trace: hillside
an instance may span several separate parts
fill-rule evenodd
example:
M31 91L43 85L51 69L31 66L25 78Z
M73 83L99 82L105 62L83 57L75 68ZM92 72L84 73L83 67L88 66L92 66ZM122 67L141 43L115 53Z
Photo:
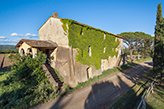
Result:
M15 45L0 45L0 50L8 49L9 50L16 50Z
M19 50L15 48L15 45L0 45L0 54L9 53L17 53L18 51Z

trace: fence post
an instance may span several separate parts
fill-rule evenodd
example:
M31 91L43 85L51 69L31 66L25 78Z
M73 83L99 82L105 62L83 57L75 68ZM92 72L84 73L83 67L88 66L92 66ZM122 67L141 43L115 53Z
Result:
M140 107L141 107L141 109L146 109L146 101L151 91L153 93L153 87L155 84L157 76L153 81L145 94L142 98L138 106L137 109L140 109ZM141 104L143 103L142 107L141 107ZM145 97L147 97L145 98ZM147 96L146 95L147 95Z

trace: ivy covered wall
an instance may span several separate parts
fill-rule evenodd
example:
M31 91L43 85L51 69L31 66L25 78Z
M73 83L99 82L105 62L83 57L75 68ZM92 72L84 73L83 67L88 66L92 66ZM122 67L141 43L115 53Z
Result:
M101 59L108 59L109 56L113 57L115 54L116 58L118 54L118 50L116 53L116 49L120 43L118 39L115 41L116 36L106 33L103 31L102 30L91 27L84 24L81 24L73 20L67 19L61 19L61 21L63 24L63 28L65 32L65 34L68 34L69 42L69 46L72 46L72 48L77 48L78 54L76 58L77 61L81 62L81 63L89 66L92 65L96 68L94 69L100 69L101 67ZM91 56L89 56L89 46L91 49ZM104 32L106 36L104 38ZM104 51L105 49L105 53Z

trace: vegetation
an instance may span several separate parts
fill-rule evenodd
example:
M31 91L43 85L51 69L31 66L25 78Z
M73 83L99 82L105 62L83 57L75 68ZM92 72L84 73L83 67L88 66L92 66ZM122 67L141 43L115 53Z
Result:
M123 51L129 50L128 51L130 52L128 52L130 55L131 63L133 60L132 55L134 51L137 51L139 56L140 52L139 54L140 51L142 55L142 57L149 57L150 55L151 53L152 55L152 50L153 38L148 34L146 34L142 32L124 32L118 35L125 37L124 38L123 42L125 43L124 47L127 49Z
M18 53L18 50L16 50L4 49L5 50L0 50L0 54L13 53Z
M149 109L153 108L151 109L164 109L164 83L163 81L162 85L156 85L154 89L154 92L150 94L150 95L147 101L147 105L150 107L152 108L150 108Z
M0 45L0 50L6 49L15 50L16 49L14 45Z
M17 53L18 51L15 47L14 49L14 45L0 45L0 53Z
M133 109L135 106L135 109L138 105L141 99L146 92L152 81L154 80L155 76L152 70L151 70L149 71L148 71L142 75L144 76L140 77L142 78L138 80L133 87L129 89L126 93L115 102L111 107L115 109ZM151 108L148 104L147 107L148 109L152 109Z
M144 61L152 59L152 57L146 57L148 58L139 59L135 59L133 62L137 63L144 62Z
M1 109L4 108L4 109L9 108L7 109L16 108L28 108L35 105L45 102L57 96L56 92L53 90L57 90L55 88L53 89L51 84L50 83L43 70L41 66L46 60L46 56L44 55L40 52L39 51L37 55L35 58L31 58L30 54L27 56L20 57L19 54L12 55L9 55L9 57L14 63L14 64L11 69L11 71L1 71L0 74L0 107Z
M163 71L164 73L164 66L163 68L164 64L164 47L163 49L164 45L164 20L162 16L162 10L161 3L159 3L158 6L156 19L155 34L154 50L153 64L154 62L153 67L154 73L158 75L159 72L160 74L160 78L162 82Z
M96 68L94 69L100 69L101 67L101 59L108 59L109 56L113 57L118 55L118 51L116 51L116 49L120 43L118 39L116 40L115 41L116 37L115 36L105 32L98 29L93 28L83 24L79 24L78 22L72 20L66 19L61 19L61 20L63 23L63 29L65 30L65 34L68 34L69 44L72 48L77 48L78 52L78 54L76 57L77 61L81 62L81 63L89 66L92 65ZM68 24L68 29L67 27ZM75 36L77 37L74 37ZM90 52L92 53L89 53Z

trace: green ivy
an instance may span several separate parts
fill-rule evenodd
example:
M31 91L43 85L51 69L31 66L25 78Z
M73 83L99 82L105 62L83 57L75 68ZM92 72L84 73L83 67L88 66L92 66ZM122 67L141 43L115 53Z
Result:
M72 46L72 48L78 48L78 54L75 59L83 64L88 65L88 66L92 65L96 68L94 69L100 69L101 67L101 59L108 59L109 56L114 57L112 56L116 56L116 58L118 54L118 50L116 53L116 48L118 47L119 43L120 43L118 39L115 42L115 36L107 33L108 32L102 31L102 30L91 27L84 24L79 23L73 20L67 19L61 19L61 21L63 24L62 26L64 31L66 32L68 31L69 46ZM90 57L88 53L89 47L89 45L91 48L91 55ZM105 54L104 52L103 54L104 48L105 46L106 48ZM104 33L106 34L106 38L104 40ZM68 29L67 27L66 25L68 25Z

